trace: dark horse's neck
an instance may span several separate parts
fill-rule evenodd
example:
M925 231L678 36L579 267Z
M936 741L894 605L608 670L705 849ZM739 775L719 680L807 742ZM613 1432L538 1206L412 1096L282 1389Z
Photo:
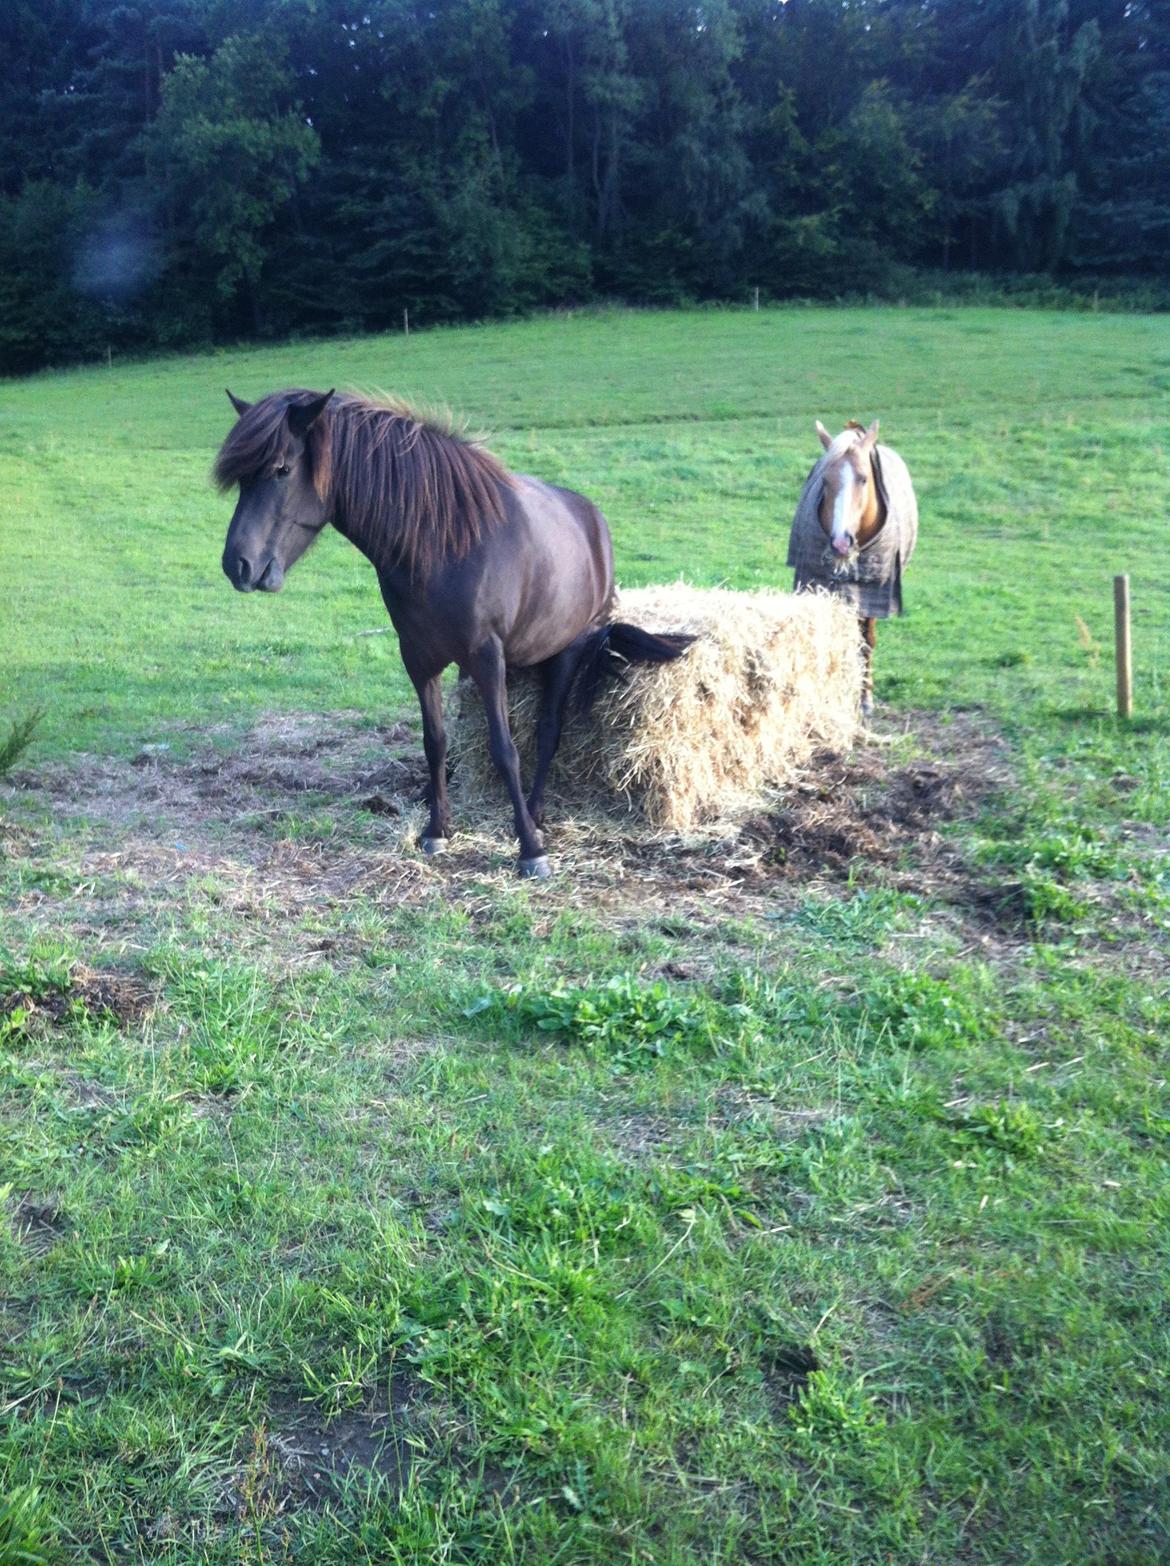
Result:
M487 532L504 519L506 492L513 482L498 460L476 443L432 425L408 410L346 396L331 409L330 450L331 515L335 527L364 553L384 580L392 576L422 584L445 564L463 557Z

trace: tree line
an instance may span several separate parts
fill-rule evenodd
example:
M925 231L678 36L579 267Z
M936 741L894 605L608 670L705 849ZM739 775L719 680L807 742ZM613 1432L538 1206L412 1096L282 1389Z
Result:
M0 32L0 365L9 373L106 353L305 333L363 332L401 323L479 318L610 297L662 305L686 300L894 295L925 277L943 291L982 278L1047 277L1090 289L1136 278L1158 300L1170 252L1170 10L1164 0L346 0L6 0Z

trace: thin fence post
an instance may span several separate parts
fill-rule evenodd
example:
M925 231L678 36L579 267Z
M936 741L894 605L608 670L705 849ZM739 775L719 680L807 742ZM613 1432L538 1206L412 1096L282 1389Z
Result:
M404 308L403 313L403 323L404 335L409 336L410 332L409 321L409 316L408 309Z
M753 309L758 312L760 305L760 291L757 285L753 290Z
M1129 579L1127 573L1114 576L1115 645L1117 709L1118 716L1124 719L1131 718L1133 709Z

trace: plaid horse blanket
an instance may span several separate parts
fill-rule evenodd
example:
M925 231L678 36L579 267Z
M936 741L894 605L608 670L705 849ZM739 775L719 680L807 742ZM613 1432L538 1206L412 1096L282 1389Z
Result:
M824 587L851 604L860 618L885 618L903 613L902 574L912 555L917 541L918 521L917 503L907 467L895 450L878 444L873 453L874 478L886 512L885 523L865 547L844 560L834 555L818 518L827 454L817 462L805 483L792 524L787 562L795 570L794 591L811 586Z

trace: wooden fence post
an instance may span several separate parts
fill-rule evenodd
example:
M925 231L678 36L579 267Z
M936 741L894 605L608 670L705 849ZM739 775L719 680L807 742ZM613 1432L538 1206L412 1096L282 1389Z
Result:
M1129 580L1127 573L1114 576L1115 646L1117 709L1118 716L1124 719L1131 718L1133 710Z
M410 333L408 309L404 308L403 313L403 327L405 336L409 336Z

